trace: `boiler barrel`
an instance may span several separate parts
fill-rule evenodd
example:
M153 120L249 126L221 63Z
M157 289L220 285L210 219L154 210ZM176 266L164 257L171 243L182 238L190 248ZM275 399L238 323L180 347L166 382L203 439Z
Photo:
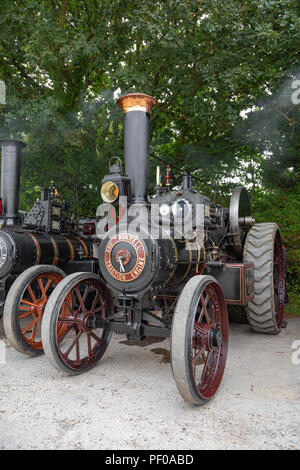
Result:
M90 258L91 243L78 237L79 238L72 238L61 236L60 237L54 236L45 236L30 232L26 236L32 240L30 240L33 247L32 251L35 265L40 264L49 264L63 267L66 262Z
M44 235L36 232L8 231L1 230L0 235L1 260L0 267L0 278L4 278L12 274L17 274L34 265L47 264L58 266L64 269L64 265L69 262L92 258L92 240L84 240L78 237L74 237Z

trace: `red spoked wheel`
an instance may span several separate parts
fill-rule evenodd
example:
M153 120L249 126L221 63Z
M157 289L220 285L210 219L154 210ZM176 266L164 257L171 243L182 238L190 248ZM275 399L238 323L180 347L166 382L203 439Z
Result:
M71 375L82 373L96 365L106 350L112 334L107 318L113 311L113 304L110 292L98 275L83 273L75 273L65 278L57 287L51 296L45 310L42 326L42 338L45 354L54 367Z
M173 319L171 338L171 358L173 375L178 389L182 397L188 402L202 405L211 399L217 391L221 383L226 363L228 346L228 316L226 302L221 288L214 278L210 276L194 276L185 286L178 300Z
M43 353L43 349L41 337L41 322L48 299L51 294L57 285L65 276L64 272L60 269L54 266L48 265L41 265L32 267L23 272L13 283L8 293L5 304L3 316L4 329L7 337L11 345L17 350L22 353L34 356L39 355Z

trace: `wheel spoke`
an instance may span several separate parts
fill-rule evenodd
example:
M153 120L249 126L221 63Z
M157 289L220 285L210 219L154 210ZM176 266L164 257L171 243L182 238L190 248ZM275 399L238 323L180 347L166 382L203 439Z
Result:
M23 335L34 325L41 319L39 317L35 319L29 324L21 331Z
M93 309L93 313L97 313L101 310L102 310L106 307L106 303L103 303L101 306L94 310Z
M213 303L211 307L211 324L214 325L215 323L215 303Z
M71 326L67 326L67 327L63 333L59 333L61 334L57 337L58 345L60 345L65 338L67 334L71 331L74 326L73 323Z
M203 295L203 293L200 298L199 305L200 303L202 307L201 310L198 320L198 324L199 323L202 321L204 313L204 307L205 301Z
M64 354L63 352L63 356L66 358L68 358L69 355L75 345L79 340L82 334L82 332L79 332L76 336L75 338L68 349Z
M205 299L203 293L200 298L200 301L202 308L198 319L198 323L200 323L203 319L205 317L207 323L211 322L210 321L209 314L207 309L207 305L210 299L210 295L208 292Z
M95 339L97 343L102 344L103 340L103 339L98 337L94 332L90 332L90 336L91 336Z
M39 308L39 305L36 303L31 302L25 299L22 299L21 304L21 305L24 304L35 308Z
M87 334L87 338L88 352L89 357L91 354L91 338L90 334Z
M68 301L69 300L65 300L63 304L63 306L65 306L71 315L74 315L74 313L71 306L70 305Z
M207 371L208 370L210 369L209 365L209 361L211 354L211 352L208 352L206 358L204 365L204 367L201 378L201 382L202 384L205 380L205 378Z
M30 284L29 284L27 288L28 291L31 297L33 302L36 304L37 302L37 300L33 291Z
M87 285L83 296L82 299L84 304L85 304L87 297L90 291L90 285Z
M80 351L79 336L76 342L76 360L79 364L80 360Z
M200 356L201 358L205 349L205 346L203 346L200 350L199 349L197 353L196 351L196 353L193 357L192 361L195 367L198 360Z
M81 322L81 320L79 319L67 317L68 318L59 318L58 322L61 323L67 323L71 324L75 326L77 324Z
M208 311L207 306L211 297L209 293L207 293L207 294L204 305L204 314L206 318L207 323L210 323L210 320Z
M39 278L38 281L39 286L42 294L42 298L45 299L47 298L44 286L41 278Z
M95 310L96 305L98 297L99 297L99 292L97 291L94 299L92 304L91 311L94 312Z
M99 311L103 311L103 310L107 305L107 304L104 300L104 303L101 296L97 291L96 294L92 304L91 311L95 314L99 312ZM97 303L98 298L101 305L99 307L95 308ZM102 316L104 319L105 317L105 310L104 313Z
M206 331L199 322L194 322L194 329L202 334L202 335L206 335L207 333Z
M46 284L45 289L44 287L45 294L46 294L52 282L52 281L53 280L49 279Z
M82 312L86 312L87 309L86 308L84 304L83 299L81 295L78 287L77 287L73 290L75 290L77 296Z
M20 320L28 316L33 315L35 311L32 309L28 310L26 310L24 314L23 312L22 314L18 316L19 321Z
M34 342L34 340L36 333L37 327L37 323L35 323L33 328L31 337L31 341Z
M27 305L22 305L22 303L20 303L20 305L19 310L22 311L26 311L33 310L31 311L35 310L29 307L31 306Z

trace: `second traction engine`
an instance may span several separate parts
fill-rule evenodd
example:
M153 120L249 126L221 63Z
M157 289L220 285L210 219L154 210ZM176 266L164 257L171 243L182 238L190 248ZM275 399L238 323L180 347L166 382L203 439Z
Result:
M42 189L40 197L26 215L18 210L22 151L25 144L17 140L11 139L2 139L1 184L0 237L0 318L3 313L3 323L6 335L11 345L20 352L34 356L43 353L41 338L41 322L45 306L56 285L68 274L79 271L95 272L99 270L97 261L92 258L92 227L95 231L96 223L89 220L83 221L83 225L79 229L79 224L69 215L69 205L64 201L52 182L50 187Z
M0 142L2 149L1 174L0 252L0 317L8 290L16 278L24 271L31 266L44 265L58 266L68 273L78 270L78 261L82 269L90 271L91 267L84 265L83 261L90 263L92 251L92 238L81 233L76 228L75 223L70 220L68 205L61 197L54 186L53 181L50 188L45 188L41 191L41 195L27 214L21 218L18 208L19 204L20 178L21 169L22 149L26 146L21 141L10 139L2 139Z

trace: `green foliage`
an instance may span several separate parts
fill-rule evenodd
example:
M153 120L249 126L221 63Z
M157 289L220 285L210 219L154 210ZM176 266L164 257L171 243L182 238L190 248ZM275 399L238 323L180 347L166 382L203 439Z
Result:
M192 169L212 186L199 185L199 189L227 205L232 189L236 184L245 184L250 191L258 220L274 220L281 226L285 243L289 250L289 284L292 289L299 288L299 245L299 197L300 107L291 101L293 79L299 78L300 3L294 0L229 0L225 2L214 0L2 0L0 20L0 80L6 81L7 105L0 105L0 136L20 137L27 143L22 171L21 208L28 209L38 194L37 187L47 185L52 178L66 198L73 202L76 211L74 188L78 186L80 213L93 215L99 202L99 184L108 167L109 158L115 155L123 157L122 116L114 103L114 91L140 91L154 95L160 103L152 115L153 136L152 151L181 167ZM155 162L151 161L151 185L154 186Z
M279 190L267 192L261 192L256 194L254 206L254 211L255 217L258 222L263 222L272 221L277 223L280 228L284 243L288 251L287 279L290 291L300 292L300 220L299 216L300 210L300 184L297 184L293 191L284 192Z
M289 306L288 304L285 308L285 315L288 314L296 315L300 316L300 295L298 294L291 294L289 298Z

